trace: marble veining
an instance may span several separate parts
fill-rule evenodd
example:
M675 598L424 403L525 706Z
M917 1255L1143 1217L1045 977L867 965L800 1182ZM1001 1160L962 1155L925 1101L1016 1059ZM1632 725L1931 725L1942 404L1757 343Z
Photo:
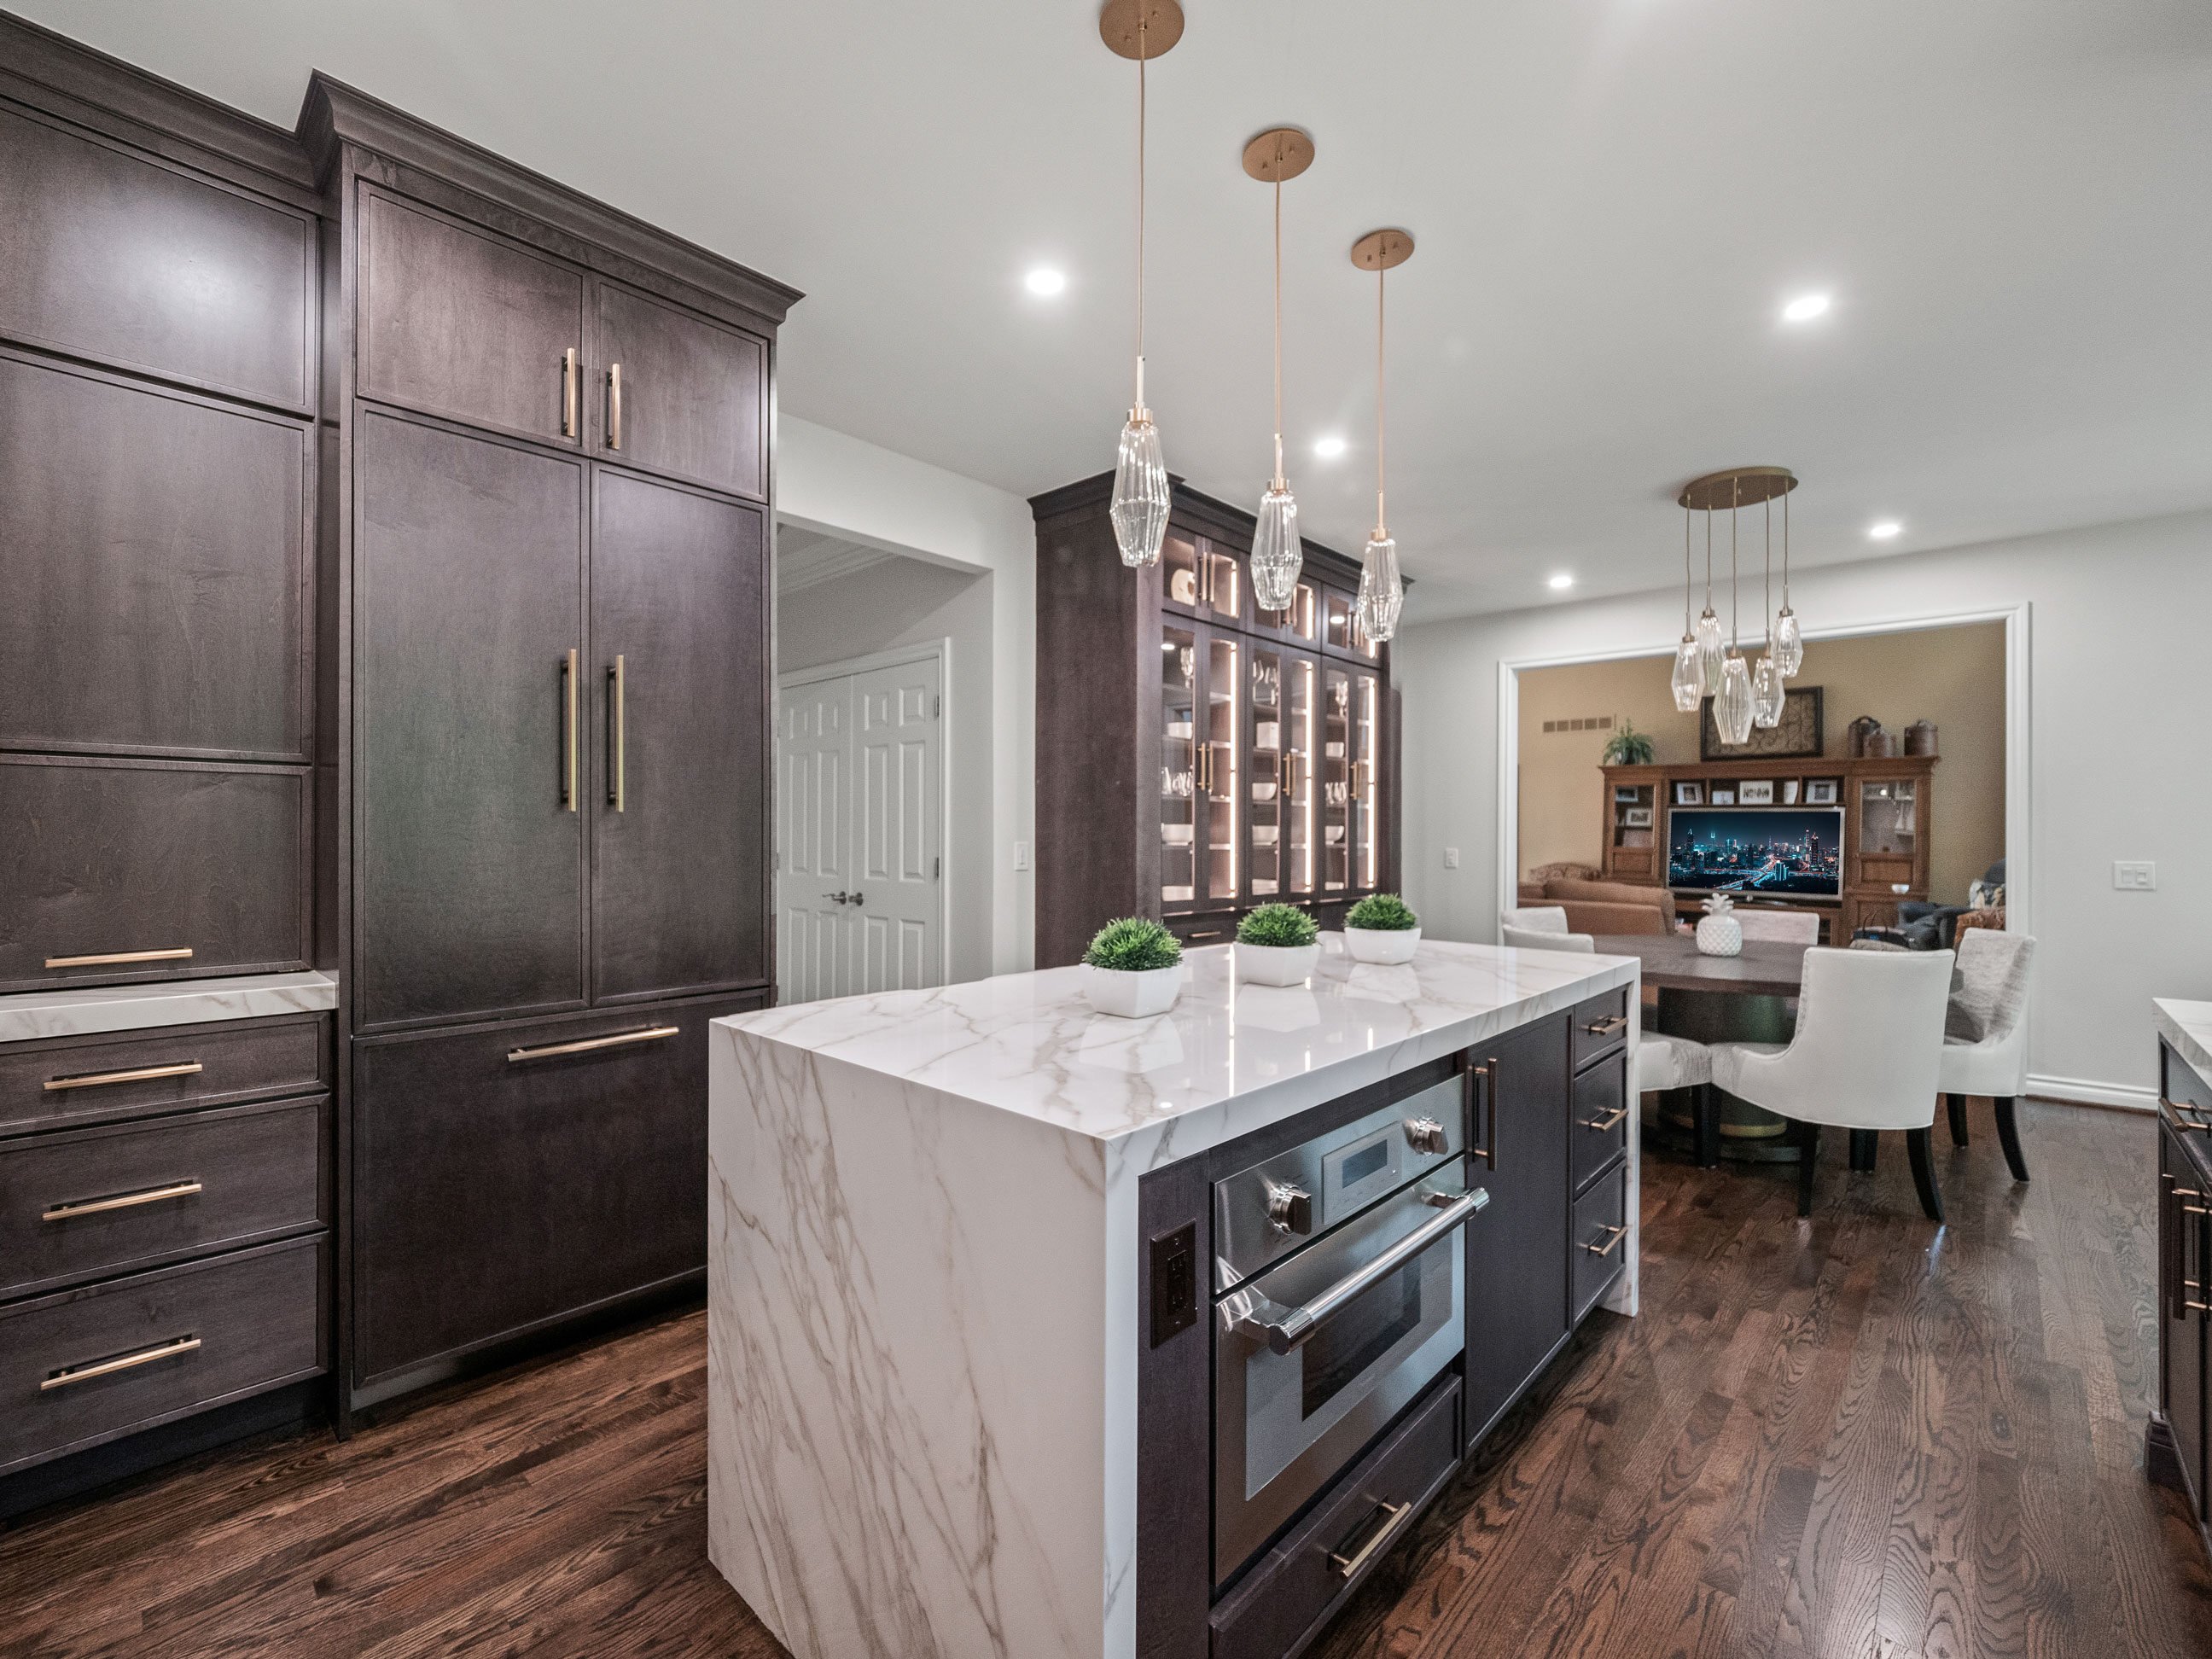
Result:
M2209 1085L2212 1085L2212 1002L2156 998L2153 1001L2154 1024L2159 1033Z
M1634 960L1425 942L1403 968L1354 963L1334 936L1309 987L1238 987L1225 946L1188 952L1189 979L1174 1011L1143 1022L1094 1016L1080 996L1081 969L1055 969L927 991L859 997L729 1017L709 1028L709 1558L798 1659L1130 1659L1134 1653L1139 1182L1146 1171L1638 979ZM1629 1277L1608 1304L1634 1311L1634 1233Z
M0 996L0 1043L329 1010L337 1007L337 981L322 972L307 972L170 981L143 984L37 991Z

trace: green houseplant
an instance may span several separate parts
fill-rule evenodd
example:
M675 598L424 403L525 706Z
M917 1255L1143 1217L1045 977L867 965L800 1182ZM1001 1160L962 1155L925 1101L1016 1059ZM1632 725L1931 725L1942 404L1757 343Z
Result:
M1085 954L1084 994L1095 1012L1121 1018L1143 1018L1164 1012L1176 1002L1182 980L1182 944L1157 920L1127 916L1110 921L1095 935Z
M1299 984L1310 976L1319 959L1318 925L1311 916L1287 904L1275 903L1259 906L1243 918L1237 930L1236 951L1237 977L1243 982L1274 986Z
M1601 763L1607 765L1650 765L1656 760L1656 749L1651 737L1635 729L1631 722L1624 719L1620 728L1607 743L1601 755Z
M1418 916L1396 894L1377 893L1358 901L1347 914L1344 929L1346 949L1355 959L1369 963L1395 964L1412 960L1421 936Z

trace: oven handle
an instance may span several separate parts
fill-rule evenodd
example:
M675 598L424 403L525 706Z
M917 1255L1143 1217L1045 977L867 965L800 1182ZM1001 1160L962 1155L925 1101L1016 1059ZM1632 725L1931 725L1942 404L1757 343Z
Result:
M1302 1306L1287 1310L1262 1297L1255 1297L1257 1306L1237 1319L1234 1328L1244 1335L1264 1341L1278 1355L1291 1353L1316 1333L1322 1324L1352 1301L1462 1224L1490 1201L1486 1189L1476 1188L1459 1194L1430 1194L1425 1201L1443 1206L1442 1212ZM1263 1318L1261 1310L1277 1316Z

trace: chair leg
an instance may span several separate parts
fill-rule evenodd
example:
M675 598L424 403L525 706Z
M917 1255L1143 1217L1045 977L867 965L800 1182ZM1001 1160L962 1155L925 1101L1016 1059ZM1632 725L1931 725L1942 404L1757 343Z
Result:
M1997 1130L2005 1158L2016 1182L2026 1182L2030 1179L2022 1152L2015 1116L2015 1102L2013 1097L1996 1097L1994 1103Z
M1811 1215L1815 1169L1820 1127L1814 1122L1802 1125L1802 1157L1799 1171L1798 1212L1802 1218Z
M1915 1182L1924 1212L1932 1220L1940 1224L1946 1219L1933 1165L1930 1127L1906 1131L1908 1150Z
M1954 1146L1964 1147L1969 1146L1969 1139L1966 1096L1957 1093L1948 1093L1946 1097L1951 1136Z
M1719 1163L1717 1110L1712 1087L1708 1083L1694 1085L1692 1095L1692 1115L1694 1128L1696 1164L1701 1168L1715 1168Z
M1877 1132L1871 1130L1855 1128L1850 1131L1850 1167L1854 1172L1872 1173L1875 1171L1879 1141Z

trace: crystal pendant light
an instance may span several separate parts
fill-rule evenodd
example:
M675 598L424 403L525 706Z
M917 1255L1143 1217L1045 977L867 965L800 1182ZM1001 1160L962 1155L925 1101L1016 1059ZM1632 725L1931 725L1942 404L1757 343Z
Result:
M1291 606L1302 564L1302 544L1297 529L1297 505L1283 468L1281 342L1281 183L1303 173L1314 158L1311 139L1292 128L1277 128L1261 134L1246 145L1243 161L1248 174L1273 187L1274 325L1273 330L1274 406L1273 471L1261 503L1250 562L1250 576L1255 603L1259 609L1280 611Z
M1698 643L1692 629L1690 610L1691 591L1691 523L1689 510L1685 507L1685 631L1675 654L1671 685L1674 705L1680 713L1696 713L1707 690Z
M1775 619L1771 652L1778 674L1785 680L1796 675L1802 666L1804 644L1799 622L1790 605L1790 497L1786 492L1784 495L1784 534L1783 604Z
M1771 610L1771 497L1765 505L1766 527L1764 614L1768 617L1766 647L1753 668L1751 679L1754 724L1764 730L1778 727L1786 699L1783 678L1774 657L1774 626Z
M1388 531L1384 503L1385 399L1384 395L1384 273L1411 257L1414 245L1409 234L1397 228L1371 232L1356 241L1350 255L1356 266L1376 270L1377 279L1376 395L1376 524L1364 550L1357 609L1359 628L1365 639L1379 642L1393 638L1404 603L1395 542Z
M1139 63L1137 316L1134 398L1121 435L1109 515L1122 563L1132 568L1152 567L1158 560L1169 520L1171 492L1158 434L1145 399L1144 374L1146 83L1146 65L1150 57L1164 54L1179 40L1184 22L1177 0L1112 0L1100 14L1100 32L1110 49Z
M1750 672L1741 655L1735 639L1735 623L1739 608L1737 598L1736 512L1731 504L1731 588L1732 607L1730 637L1714 699L1714 720L1722 743L1727 746L1740 746L1747 740L1755 716Z

